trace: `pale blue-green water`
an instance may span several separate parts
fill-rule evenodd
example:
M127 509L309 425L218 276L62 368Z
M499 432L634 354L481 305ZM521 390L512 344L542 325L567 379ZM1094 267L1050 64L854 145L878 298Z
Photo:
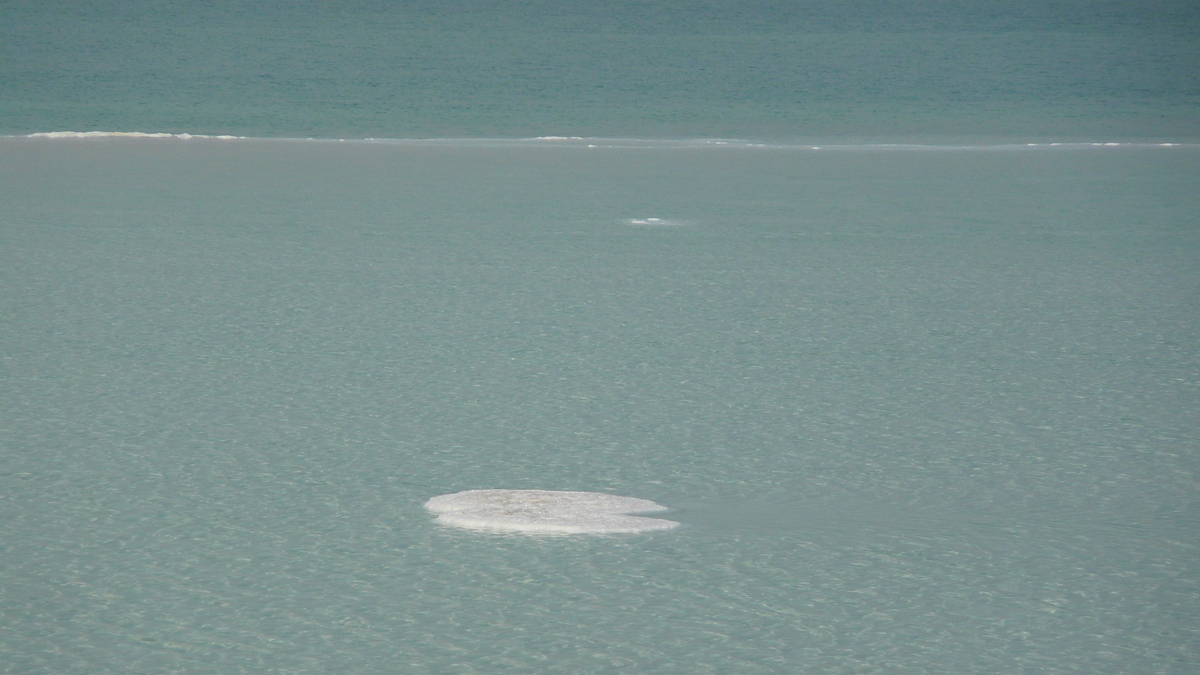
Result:
M466 5L121 4L0 4L0 309L0 673L1193 673L1200 669L1200 226L1195 9L1189 5L895 6L868 12L853 4L725 6ZM682 528L636 535L538 536L473 532L438 526L421 504L436 495L481 487L596 491L657 501ZM65 129L224 134L275 139L21 137ZM307 137L451 138L439 141L286 140ZM513 140L546 135L588 136L587 140Z

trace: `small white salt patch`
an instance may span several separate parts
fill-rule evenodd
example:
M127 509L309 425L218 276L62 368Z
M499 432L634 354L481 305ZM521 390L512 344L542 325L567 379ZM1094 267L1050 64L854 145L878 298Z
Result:
M435 497L426 502L425 508L438 515L437 522L454 527L483 530L542 533L633 533L669 529L678 526L677 522L628 514L663 511L668 508L648 500L590 492L488 489L467 491Z
M622 221L629 225L644 226L658 226L663 227L680 226L690 224L686 221L665 219L654 217L645 217L641 218L632 218Z

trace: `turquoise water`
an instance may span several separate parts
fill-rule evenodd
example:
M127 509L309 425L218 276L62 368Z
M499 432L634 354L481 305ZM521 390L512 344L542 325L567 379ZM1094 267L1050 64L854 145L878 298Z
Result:
M0 13L0 399L0 671L16 673L1191 673L1199 670L1200 278L1195 11L1190 5L900 6L863 11L852 4L654 7L646 4L580 5L258 5L4 3ZM655 501L680 528L643 534L554 536L476 532L440 526L422 505L434 495L484 488L597 491ZM92 130L242 135L248 138L23 137L32 133ZM302 140L306 138L444 138L440 140Z
M970 144L979 140L1177 141L1200 138L1200 8L1190 0L1075 1L789 2L642 1L368 2L136 0L113 2L42 0L0 3L0 134L102 130L280 136L419 138L573 136L656 138L718 137L856 141L949 139Z

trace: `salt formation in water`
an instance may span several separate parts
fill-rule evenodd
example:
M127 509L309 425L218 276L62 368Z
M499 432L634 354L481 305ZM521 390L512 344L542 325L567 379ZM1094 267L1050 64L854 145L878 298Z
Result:
M467 491L435 497L424 504L427 509L438 514L437 522L461 528L524 532L567 533L632 533L668 529L678 526L678 522L625 514L663 511L668 508L648 500L590 492L488 489Z
M184 133L175 134L173 133L121 132L95 131L86 132L64 131L55 131L53 132L41 132L28 134L27 138L49 138L53 139L64 138L86 139L95 138L152 138L156 139L169 138L185 140L194 139L218 139L222 140L239 139L245 139L245 136L192 134Z
M624 222L631 225L650 226L677 226L687 224L683 221L663 219L655 217L649 217L647 218L633 218L625 220Z

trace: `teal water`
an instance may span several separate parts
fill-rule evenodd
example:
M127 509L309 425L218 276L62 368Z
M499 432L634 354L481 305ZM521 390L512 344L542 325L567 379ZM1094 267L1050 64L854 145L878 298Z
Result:
M618 1L374 2L131 0L117 3L82 0L8 1L0 4L0 134L100 130L337 138L528 137L551 135L602 137L842 140L1069 141L1200 140L1200 7L1190 0L823 2Z
M1193 673L1200 669L1200 455L1200 239L1199 14L1192 3L687 3L119 3L0 2L0 618L0 671L12 673ZM475 532L440 526L422 505L434 495L486 488L595 491L655 501L680 528L646 534L555 536ZM24 136L65 130L230 135L247 139Z

